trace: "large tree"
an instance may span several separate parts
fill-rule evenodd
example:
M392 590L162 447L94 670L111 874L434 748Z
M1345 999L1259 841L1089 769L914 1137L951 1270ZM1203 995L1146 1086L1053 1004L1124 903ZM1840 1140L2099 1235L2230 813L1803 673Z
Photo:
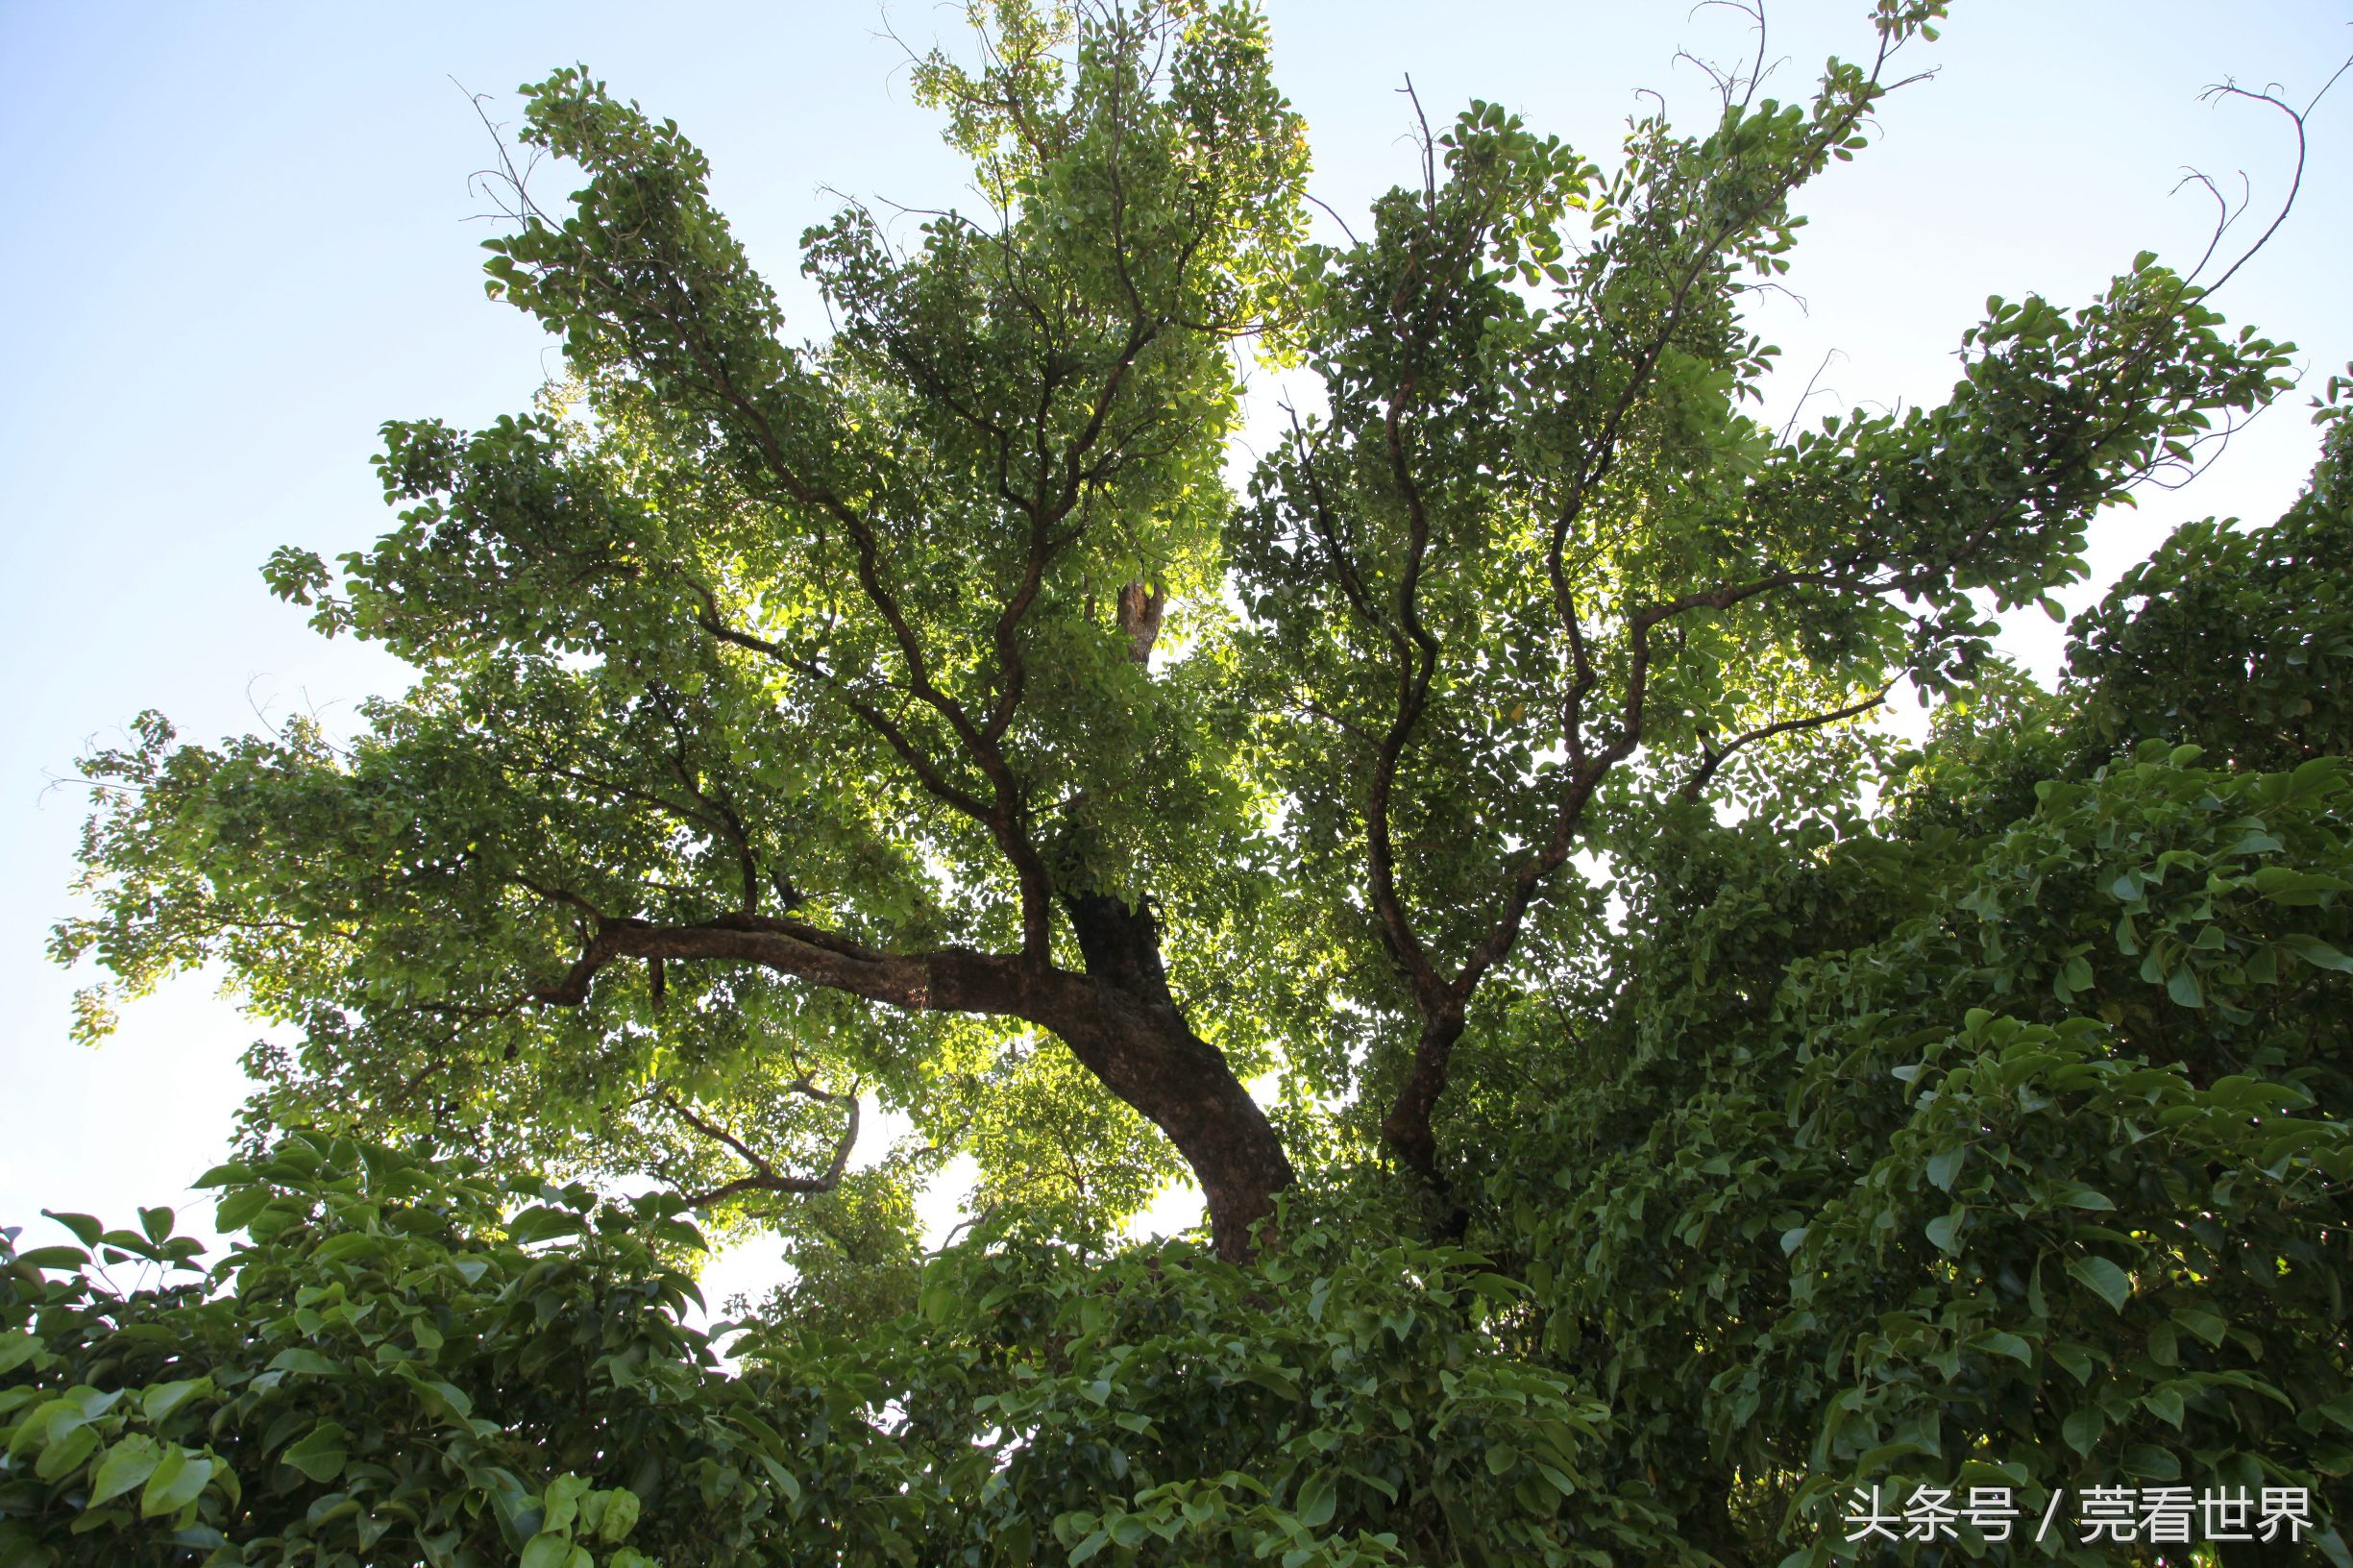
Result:
M695 1237L672 1193L623 1202L370 1141L298 1132L207 1175L232 1250L191 1285L158 1280L199 1250L156 1208L133 1230L58 1214L74 1244L24 1245L0 1229L0 1565L398 1563L576 1568L1110 1563L1124 1565L1807 1564L1988 1559L2178 1565L2186 1535L2206 1563L2348 1561L2353 1375L2344 1313L2353 1096L2344 1041L2353 935L2352 726L2328 676L2353 655L2353 426L2340 422L2311 492L2273 528L2188 527L2076 625L2069 684L2056 696L1989 673L1920 749L1869 759L1879 809L1806 757L1769 771L1771 809L1730 825L1688 802L1621 858L1628 918L1607 965L1485 1017L1449 1120L1474 1250L1412 1239L1413 1205L1344 1150L1307 1149L1276 1247L1238 1269L1179 1241L1113 1251L1004 1234L943 1250L912 1287L856 1247L799 1255L801 1283L732 1340L733 1370L681 1318ZM2087 1487L2176 1498L2169 1541L2136 1509L2118 1537L2088 1517ZM2257 1535L2257 1489L2287 1487L2312 1524ZM2236 1525L2191 1503L2245 1487Z
M2077 577L2091 517L2277 394L2284 350L2220 324L2200 285L2143 257L2088 306L1993 302L1945 404L1775 433L1746 411L1772 368L1740 311L1786 264L1797 187L1852 152L1936 4L1881 0L1872 66L1830 65L1809 105L1776 106L1740 71L1703 136L1641 120L1610 173L1482 105L1424 139L1420 169L1340 248L1305 242L1305 147L1247 10L1045 12L1005 0L971 69L930 59L917 80L972 159L983 212L930 216L910 251L856 208L808 236L833 330L798 348L705 197L699 156L577 71L532 88L524 140L585 171L560 211L518 180L491 283L564 337L569 379L488 431L395 423L380 465L400 524L336 575L300 550L270 563L277 591L414 662L419 681L342 739L309 725L201 748L149 719L136 745L91 759L90 912L59 937L131 989L212 962L297 1043L265 1047L240 1157L209 1174L231 1252L193 1286L104 1272L191 1259L165 1209L132 1230L61 1214L74 1245L0 1244L0 1564L1669 1564L2000 1559L1993 1511L1908 1542L1841 1529L1841 1500L1997 1489L2027 1521L2113 1483L2307 1487L2318 1517L2301 1545L2227 1542L2219 1560L2352 1559L2353 1353L2344 1325L2353 1124L2347 661L2353 659L2353 422L2334 404L2312 488L2272 528L2191 525L2073 625L2067 683L2046 693L1988 652L1988 616ZM716 1360L684 1323L692 1210L785 1230L797 1278ZM1238 496L1227 488L1239 353L1280 359L1311 394ZM1214 1250L1111 1239L1179 1158L1208 1193ZM976 1158L975 1236L919 1259L910 1194L952 1152ZM1903 676L1948 699L1918 747L1856 723ZM2035 1552L2072 1563L2181 1561L2174 1542L2090 1540L2073 1520ZM853 1158L870 1100L913 1129L879 1163Z
M1829 63L1810 102L1780 105L1738 74L1700 135L1641 119L1609 171L1486 104L1424 135L1417 170L1343 246L1305 240L1306 131L1270 81L1263 20L1243 6L1053 11L1009 1L991 12L977 66L929 57L915 81L971 161L979 209L928 215L909 246L857 207L805 237L830 331L799 344L706 193L706 162L682 135L572 69L530 88L521 141L581 171L564 204L515 179L512 231L491 243L490 286L561 337L568 376L525 413L468 433L430 420L388 424L380 472L399 525L340 570L289 548L267 575L324 629L381 641L419 672L346 742L303 725L213 747L177 746L161 720L88 769L109 789L87 844L96 911L61 928L62 954L94 953L129 989L209 962L301 1043L262 1062L266 1120L403 1132L576 1171L653 1174L709 1206L839 1189L863 1093L913 1119L895 1174L971 1149L992 1192L1097 1227L1135 1208L1168 1165L1148 1120L1200 1183L1218 1252L1239 1260L1296 1165L1248 1084L1276 1072L1289 1132L1391 1166L1460 1225L1446 1118L1457 1058L1498 1000L1594 959L1608 925L1571 857L1641 841L1682 801L1735 798L1752 759L1866 712L1900 675L1935 691L1972 678L1996 610L2078 577L2088 521L2281 386L2277 347L2223 329L2194 284L2145 255L2088 305L1994 302L1945 404L1777 434L1747 410L1774 365L1741 306L1787 266L1799 187L1855 152L1938 0L1879 0L1870 64ZM1239 353L1290 364L1312 393L1238 500L1228 487Z

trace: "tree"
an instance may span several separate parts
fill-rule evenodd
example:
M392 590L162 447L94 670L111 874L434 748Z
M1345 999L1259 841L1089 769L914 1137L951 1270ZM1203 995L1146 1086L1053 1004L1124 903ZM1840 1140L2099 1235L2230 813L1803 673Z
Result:
M1305 145L1245 9L1042 12L1008 0L970 69L932 56L917 80L973 162L986 215L933 214L908 252L856 208L806 239L834 331L798 349L716 212L693 147L576 69L530 88L524 141L579 165L585 184L551 211L517 178L490 284L564 337L570 380L483 432L396 422L380 465L399 524L335 573L291 549L267 573L326 631L381 639L420 671L346 743L307 724L203 748L151 717L135 746L91 758L90 913L59 932L129 990L212 962L301 1043L272 1050L223 1202L220 1294L116 1289L81 1272L90 1250L174 1262L168 1213L135 1233L67 1215L78 1247L14 1252L0 1325L0 1568L98 1549L257 1560L633 1560L896 1562L1831 1561L1869 1554L1821 1522L1850 1485L2003 1485L2033 1501L2118 1478L2295 1482L2342 1512L2353 1383L2340 1311L2347 1176L2345 721L2319 676L2342 657L2348 448L2339 408L2312 491L2274 529L2189 528L2076 625L2069 687L2045 694L1989 652L1990 617L2074 578L2095 511L2169 476L2285 386L2283 347L2222 324L2199 285L2144 256L2086 306L1992 301L1946 404L1775 433L1744 410L1773 364L1739 309L1787 265L1799 187L1854 151L1939 4L1882 0L1872 65L1830 64L1812 102L1785 108L1735 72L1704 135L1639 120L1613 173L1481 104L1423 140L1421 173L1343 247L1304 238ZM734 1379L676 1321L685 1209L789 1234L799 1280L738 1343ZM1224 479L1238 352L1278 355L1320 389L1237 497ZM910 1237L909 1190L954 1151L980 1162L975 1237L925 1262ZM1181 1159L1208 1196L1212 1246L1118 1247L1110 1232ZM1903 675L1945 703L1917 749L1857 724ZM914 1127L881 1163L851 1168L862 1094ZM559 1181L651 1176L665 1194L624 1204Z
M981 67L925 60L916 81L972 159L987 215L939 214L903 255L854 207L805 240L835 331L799 348L715 210L693 146L574 69L532 88L523 140L585 173L563 212L515 184L515 231L491 244L490 285L562 336L573 380L527 413L468 435L429 421L388 425L380 472L401 524L342 572L288 549L267 575L322 627L381 640L421 672L345 751L305 726L214 749L176 747L160 720L88 770L114 790L88 844L97 913L61 928L61 954L96 953L134 992L185 965L219 960L264 1016L302 1027L296 1061L271 1065L275 1117L433 1131L578 1169L649 1171L715 1199L827 1188L847 1094L872 1091L917 1119L927 1150L997 1146L1030 1181L1055 1123L1069 1202L1093 1213L1133 1202L1131 1111L1160 1128L1201 1185L1220 1254L1239 1259L1295 1166L1244 1083L1269 1068L1442 1193L1439 1115L1459 1042L1493 987L1596 941L1590 899L1561 868L1644 826L1657 799L1723 793L1728 758L1866 711L1900 672L1940 689L1973 668L1988 629L1972 593L2014 606L2072 576L2087 518L2279 386L2280 350L2221 330L2192 285L2145 256L2092 306L1995 305L1949 404L1777 439L1741 411L1773 357L1739 323L1741 295L1786 265L1797 188L1862 145L1892 60L1940 8L1881 4L1874 66L1831 63L1811 105L1782 107L1728 78L1721 121L1697 137L1642 120L1613 175L1484 105L1425 142L1421 183L1380 203L1370 237L1336 250L1302 241L1303 131L1269 81L1262 23L1241 9L996 13ZM1245 339L1305 365L1323 396L1234 507L1220 477L1237 409L1228 352ZM1055 1039L1112 1099L1022 1041Z
M1281 1204L1283 1244L1240 1270L1176 1241L1112 1254L1010 1237L939 1254L905 1317L845 1336L795 1311L734 1337L732 1376L677 1318L695 1236L673 1194L619 1202L379 1145L301 1133L205 1177L237 1243L204 1286L121 1287L96 1265L192 1266L169 1210L143 1210L136 1232L59 1214L78 1245L0 1249L0 1562L445 1563L1033 1563L1707 1562L1900 1560L1831 1522L1849 1488L1999 1487L2026 1518L2096 1483L2302 1485L2319 1500L2306 1545L2222 1545L2219 1561L2342 1560L2353 1372L2341 1314L2353 1091L2341 1047L2353 863L2342 730L2316 726L2279 772L2209 766L2200 745L2245 733L2243 715L2165 697L2120 752L2110 725L2151 672L2207 673L2178 651L2326 649L2343 557L2311 551L2353 516L2341 429L2310 495L2276 527L2233 537L2236 563L2134 622L2173 642L2105 661L2094 641L2159 574L2130 580L2077 625L2077 688L2055 698L2022 685L1951 709L1925 748L1885 759L1896 804L1868 823L1803 805L1822 780L1795 777L1782 812L1726 826L1689 805L1626 884L1637 907L1599 1006L1528 997L1494 1028L1516 1074L1474 1072L1479 1253L1396 1238L1396 1194L1328 1161ZM2163 1544L2087 1543L2071 1521L2047 1555L2080 1564L2177 1561ZM2303 569L2322 591L2305 619L2227 584ZM2159 560L2215 543L2194 525Z

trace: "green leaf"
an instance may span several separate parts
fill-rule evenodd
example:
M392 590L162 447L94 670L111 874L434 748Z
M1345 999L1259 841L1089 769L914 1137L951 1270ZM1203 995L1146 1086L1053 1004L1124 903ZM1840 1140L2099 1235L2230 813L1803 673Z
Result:
M144 1483L157 1467L162 1456L162 1450L154 1438L143 1434L132 1434L113 1446L96 1470L86 1507L94 1508Z
M1988 1331L1973 1336L1971 1343L1977 1347L2017 1360L2022 1364L2032 1365L2033 1354L2027 1341L2014 1334L2003 1331Z
M699 1228L686 1221L673 1217L665 1217L649 1222L644 1228L644 1233L651 1238L674 1243L694 1251L706 1252L710 1250L709 1240Z
M151 1386L140 1396L143 1415L150 1423L161 1423L190 1398L213 1393L214 1385L210 1377L190 1380L180 1380Z
M803 1495L803 1489L798 1480L774 1459L766 1454L758 1456L763 1468L790 1503L797 1503ZM635 1517L633 1497L631 1518Z
M586 1478L572 1474L555 1477L550 1483L543 1497L544 1529L551 1531L567 1531L579 1511L579 1500L591 1489L592 1482Z
M587 1551L572 1542L567 1536L551 1531L536 1534L525 1546L520 1558L520 1568L594 1568L593 1559Z
M2046 1353L2051 1361L2065 1369L2080 1384L2089 1384L2096 1365L2086 1347L2073 1341L2053 1341L2046 1345Z
M276 1194L266 1187L254 1186L233 1188L220 1197L215 1208L215 1228L224 1233L242 1231L269 1206Z
M2203 1309L2184 1306L2174 1308L2169 1314L2173 1321L2211 1346L2219 1345L2227 1330L2227 1321L2219 1314Z
M54 1245L37 1248L18 1254L15 1261L19 1265L45 1270L77 1270L89 1262L89 1254L78 1248L61 1245Z
M2109 1260L2095 1256L2071 1259L2066 1265L2069 1274L2099 1295L2115 1311L2120 1312L2131 1293L2131 1280L2124 1270Z
M76 1472L97 1448L101 1439L97 1430L86 1424L74 1426L61 1434L53 1434L35 1467L35 1473L41 1480L55 1482Z
M340 1474L347 1460L346 1429L331 1420L321 1424L287 1448L281 1456L282 1462L292 1466L313 1482L323 1483Z
M141 1496L140 1515L151 1518L174 1513L201 1495L215 1467L211 1459L195 1456L175 1445L165 1452L148 1479Z
M1529 1287L1520 1282L1491 1271L1483 1271L1473 1275L1468 1282L1469 1287L1482 1297L1501 1306L1507 1306L1530 1295Z
M327 1263L345 1262L356 1258L372 1258L381 1256L387 1248L384 1238L362 1232L348 1232L329 1237L312 1250L311 1256L316 1262Z
M601 1493L604 1503L596 1530L597 1538L608 1543L618 1543L625 1539L635 1527L640 1517L641 1503L633 1491L624 1488L616 1488ZM797 1486L792 1495L798 1495Z
M2353 960L2329 943L2312 935L2298 933L2284 936L2277 940L2280 944L2313 967L2339 972L2353 972Z
M1965 1211L1956 1209L1927 1221L1924 1230L1925 1236L1939 1250L1950 1254L1958 1251L1958 1235L1965 1216Z
M1301 1487L1294 1509L1302 1524L1311 1530L1319 1530L1328 1524L1334 1515L1336 1506L1336 1479L1329 1472L1318 1471L1311 1475ZM1493 1469L1493 1458L1490 1452L1489 1464Z
M443 1419L460 1426L466 1425L472 1414L470 1397L462 1390L448 1383L423 1377L404 1365L402 1370L420 1400L429 1411Z
M2353 891L2353 882L2341 877L2305 871L2280 865L2266 865L2255 870L2248 879L2259 894L2271 901L2290 906L2311 906L2320 904L2329 894Z
M587 1234L587 1225L580 1216L542 1205L527 1209L514 1216L507 1224L508 1237L516 1245L533 1245L544 1241Z
M64 1225L86 1248L95 1248L105 1228L101 1222L92 1216L83 1213L59 1212L42 1209L43 1215Z
M2314 758L2301 764L2292 772L2289 790L2291 796L2295 797L2319 794L2335 782L2344 766L2342 758L2325 756Z

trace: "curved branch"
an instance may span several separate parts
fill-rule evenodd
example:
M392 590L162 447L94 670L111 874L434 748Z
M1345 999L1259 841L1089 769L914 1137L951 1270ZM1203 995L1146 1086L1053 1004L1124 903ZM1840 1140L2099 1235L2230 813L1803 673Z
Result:
M753 1168L754 1173L685 1198L689 1208L707 1209L728 1198L755 1191L812 1195L833 1190L843 1178L860 1131L861 1106L855 1093L836 1094L815 1089L806 1078L791 1086L794 1091L826 1102L847 1101L846 1124L824 1173L814 1177L790 1176L777 1172L770 1162L723 1127L703 1118L667 1090L657 1096L672 1113L702 1135L726 1145Z
M2298 195L2307 157L2306 118L2340 79L2353 68L2353 57L2345 60L2299 111L2270 92L2255 93L2226 82L2209 86L2200 96L2204 100L2235 96L2271 105L2289 116L2295 130L2296 159L2289 191L2277 214L2254 243L2205 291L2210 294L2219 289L2268 242L2287 218Z
M1767 724L1738 735L1720 747L1710 747L1703 740L1703 761L1679 790L1682 799L1695 801L1720 766L1744 746L1777 735L1814 729L1861 716L1883 706L1894 682L1890 680L1869 698L1830 711Z

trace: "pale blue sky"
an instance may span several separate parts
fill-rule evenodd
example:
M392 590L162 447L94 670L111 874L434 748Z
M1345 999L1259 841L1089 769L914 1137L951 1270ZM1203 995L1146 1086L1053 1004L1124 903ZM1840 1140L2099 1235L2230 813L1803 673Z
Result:
M321 643L261 589L255 569L282 542L335 552L368 541L385 523L368 459L382 419L433 414L471 424L524 405L555 358L527 320L483 298L468 178L493 152L454 77L511 118L514 84L577 60L689 132L714 158L719 197L807 334L823 326L797 274L796 236L833 207L821 186L921 206L955 202L962 188L872 5L133 6L0 2L0 665L12 673L0 734L0 1077L11 1132L0 1142L0 1223L23 1223L44 1205L125 1216L134 1203L172 1202L218 1151L242 1087L233 1059L257 1031L192 980L127 1012L121 1036L94 1054L64 1040L69 980L41 958L45 928L66 906L82 797L43 787L84 745L153 706L203 740L307 704L331 712L402 677L369 649ZM1853 400L1937 400L1951 380L1950 351L1989 292L2080 301L2145 246L2185 264L2203 247L2206 209L2170 190L2185 164L2251 177L2258 209L2279 200L2292 152L2285 122L2253 106L2201 107L2198 88L2226 75L2308 96L2353 47L2353 4L2279 0L2218 9L2166 0L1959 0L1943 43L1919 54L1941 72L1886 108L1883 143L1818 184L1791 282L1811 312L1777 304L1761 321L1800 384L1829 348L1844 352L1824 383ZM1409 70L1434 117L1484 96L1608 161L1636 86L1654 86L1695 122L1708 91L1676 47L1729 58L1747 48L1737 16L1678 4L1272 0L1279 75L1313 128L1319 196L1347 215L1412 169L1399 80ZM2319 113L2297 215L2218 302L2229 314L2298 342L2315 385L2353 355L2344 259L2353 250L2353 81ZM2250 429L2206 479L2103 524L2094 561L2111 576L2186 516L2273 516L2303 480L2313 448L2299 395ZM1773 17L1783 96L1806 91L1826 52L1866 50L1865 0L1787 0ZM900 4L888 19L912 43L959 34L959 10ZM2047 664L2056 631L2035 614L2017 647Z

